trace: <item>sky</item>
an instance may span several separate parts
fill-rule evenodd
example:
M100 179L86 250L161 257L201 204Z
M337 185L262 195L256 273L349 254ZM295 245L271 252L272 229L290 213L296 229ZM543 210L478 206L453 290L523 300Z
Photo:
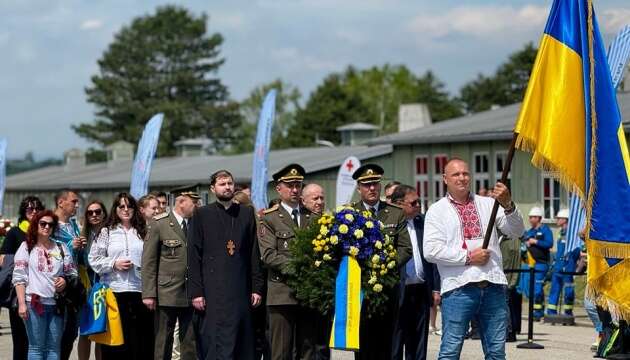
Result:
M328 73L341 71L351 64L359 68L391 64L403 64L419 74L431 69L455 96L463 84L475 78L478 73L490 74L513 52L521 49L527 41L539 42L552 0L342 0L200 0L178 1L108 0L0 0L0 108L3 113L0 119L0 137L8 138L8 158L19 158L31 150L38 159L50 157L61 158L65 150L75 147L84 149L95 145L80 138L71 130L71 124L94 121L94 107L86 101L84 90L98 70L97 62L118 31L135 17L154 13L157 6L167 4L182 5L196 14L206 13L209 17L208 30L225 36L221 54L227 61L218 73L234 100L243 100L255 86L280 78L300 88L304 101ZM595 0L596 11L604 38L609 41L623 26L630 23L630 2L626 0Z

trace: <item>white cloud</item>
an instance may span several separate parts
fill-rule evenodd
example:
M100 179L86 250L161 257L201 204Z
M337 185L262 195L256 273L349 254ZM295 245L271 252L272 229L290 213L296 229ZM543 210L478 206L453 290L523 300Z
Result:
M89 19L84 21L83 21L80 26L81 31L82 30L93 30L101 28L104 25L102 20L98 19Z
M602 32L607 33L616 34L623 27L630 24L630 8L619 8L615 9L607 9L603 11L601 15L599 15L599 20Z
M332 71L337 69L338 65L334 62L310 56L302 53L296 48L279 48L271 51L271 57L275 60L282 64L284 64L288 67L299 69L318 70Z
M454 8L440 14L423 13L416 16L406 24L406 29L416 35L432 39L437 39L454 34L460 35L465 34L481 38L494 37L505 37L511 33L518 33L526 30L537 29L541 31L548 15L548 8L543 6L527 5L520 8L516 8L509 6L482 6L478 7L464 6Z
M213 12L210 17L210 26L214 27L232 29L236 29L236 30L244 28L246 25L246 20L243 14L229 13L225 13Z

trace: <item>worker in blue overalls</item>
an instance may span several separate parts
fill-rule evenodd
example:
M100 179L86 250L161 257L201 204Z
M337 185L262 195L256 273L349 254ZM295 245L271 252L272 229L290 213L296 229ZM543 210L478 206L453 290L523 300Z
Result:
M536 270L535 274L534 309L533 317L535 321L539 321L544 315L544 282L549 268L550 256L550 250L553 245L553 235L550 229L546 224L542 224L542 219L544 215L543 210L539 207L533 207L528 214L531 227L523 236L523 240L527 247L528 265Z
M567 238L566 234L567 230L569 213L568 209L561 209L556 216L556 223L560 228L560 236L557 241L556 246L556 252L552 275L552 282L547 305L547 315L558 315L558 305L559 299L564 287L564 302L563 309L565 315L573 315L573 307L575 296L573 275L561 274L564 272L575 272L577 263L580 257L580 246L573 249L566 249L567 243Z

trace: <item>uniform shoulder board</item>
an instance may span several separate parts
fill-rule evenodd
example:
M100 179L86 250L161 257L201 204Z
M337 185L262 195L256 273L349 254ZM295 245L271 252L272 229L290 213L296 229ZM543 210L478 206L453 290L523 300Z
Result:
M154 220L158 220L168 217L169 213L168 212L164 212L154 216L153 217Z
M263 215L265 215L273 212L278 210L279 208L279 206L278 205L274 205L273 207L266 209L263 211Z

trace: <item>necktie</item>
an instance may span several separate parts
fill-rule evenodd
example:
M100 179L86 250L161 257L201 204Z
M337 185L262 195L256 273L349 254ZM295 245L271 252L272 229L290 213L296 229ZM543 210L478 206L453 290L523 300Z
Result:
M373 217L376 217L377 215L377 209L375 207L371 207L370 209L370 213L371 212Z
M297 228L298 226L299 228L298 215L298 210L297 209L293 209L292 212L292 217L293 221Z
M184 219L182 222L182 229L185 235L187 236L187 221Z

